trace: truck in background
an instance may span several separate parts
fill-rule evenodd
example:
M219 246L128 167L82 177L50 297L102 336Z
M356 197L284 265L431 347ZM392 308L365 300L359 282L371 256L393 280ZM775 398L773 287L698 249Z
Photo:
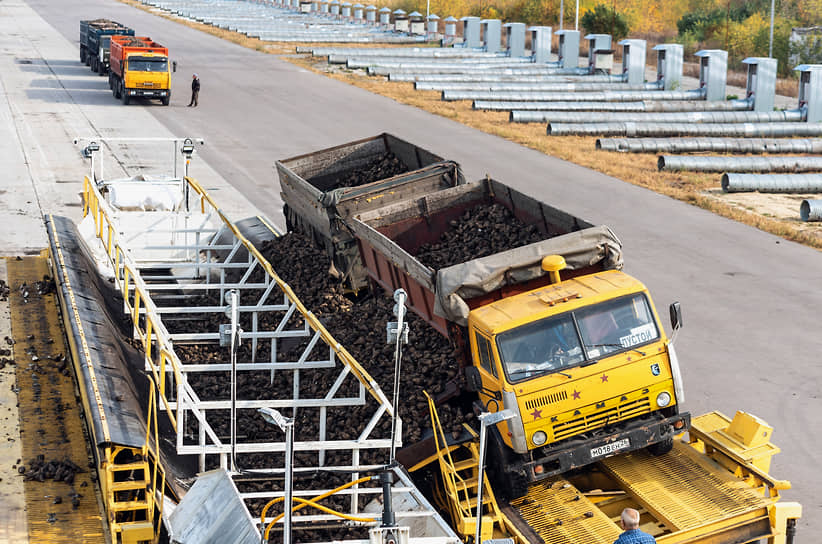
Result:
M336 215L359 246L359 266L348 265L350 271L361 270L390 293L399 288L407 290L409 306L433 328L448 337L459 352L465 378L446 385L448 395L481 412L507 409L517 414L513 420L499 423L491 435L492 471L507 494L516 495L529 484L619 454L646 448L656 455L671 450L674 435L688 429L691 415L679 411L683 390L678 362L645 285L620 271L622 263L621 244L612 231L538 201L490 178L479 182L442 188L420 185L420 191L380 208ZM484 205L504 205L520 222L538 229L541 241L434 270L415 257L421 245L437 241L466 211ZM317 207L316 201L307 191L293 191L296 173L287 168L292 159L277 162L290 226L312 223L312 217L293 218L294 214ZM419 451L399 458L407 466L433 453L420 444ZM682 321L678 305L671 305L672 326L677 329ZM360 187L361 196L373 198L385 192L378 182L372 192ZM318 162L327 162L330 149L314 153ZM301 156L302 168L309 173L310 154ZM347 156L337 153L336 160L344 164ZM334 251L334 238L323 244ZM317 243L318 228L310 232Z
M129 36L134 36L134 30L117 22L106 19L98 19L94 20L80 20L80 60L90 67L92 71L104 76L108 72L110 61L110 41L112 35Z
M163 105L169 105L171 93L171 71L169 67L168 49L147 37L123 36L112 36L111 41L109 84L115 98L121 99L124 105L129 105L131 98L151 98L160 99Z

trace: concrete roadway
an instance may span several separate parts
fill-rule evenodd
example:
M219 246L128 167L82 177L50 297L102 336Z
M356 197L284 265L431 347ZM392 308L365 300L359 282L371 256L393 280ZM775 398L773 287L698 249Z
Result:
M686 383L686 408L696 414L717 409L731 416L739 409L754 413L775 426L773 441L782 448L771 469L775 476L792 480L794 488L783 497L804 503L799 541L809 542L822 533L822 502L817 491L822 488L821 379L822 334L817 323L822 302L822 253L784 240L610 177L559 160L296 67L275 57L243 48L112 0L28 0L28 4L73 46L54 61L77 60L79 19L105 17L115 19L168 46L178 64L171 107L144 104L128 106L151 114L177 136L206 136L202 156L216 171L272 219L282 225L277 182L272 165L275 160L388 131L461 163L470 179L489 174L556 206L613 228L624 243L626 271L638 276L651 288L661 315L674 299L682 302L686 324L676 341ZM114 102L103 77L96 83L105 93L75 93L75 100L92 106ZM186 108L192 72L200 74L202 85L199 108Z

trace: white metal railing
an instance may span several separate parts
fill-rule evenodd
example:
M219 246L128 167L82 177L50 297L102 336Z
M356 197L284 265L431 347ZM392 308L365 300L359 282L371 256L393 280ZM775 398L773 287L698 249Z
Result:
M147 372L151 373L158 390L158 407L166 414L176 434L177 454L199 456L201 470L219 458L220 467L230 467L230 453L282 453L286 445L281 441L257 441L244 438L241 427L234 447L211 423L215 410L231 410L231 400L204 400L195 378L200 372L222 373L229 381L232 367L228 360L182 362L174 349L174 342L203 342L218 345L221 333L217 328L204 327L202 317L226 312L228 291L238 289L243 304L239 306L240 315L248 318L249 330L241 332L240 339L251 344L250 358L238 361L235 371L244 373L263 372L272 382L289 373L293 395L283 398L246 399L239 390L234 409L269 407L297 411L315 411L318 421L315 438L294 441L294 451L316 453L316 465L295 467L296 473L324 468L352 471L352 479L359 478L358 470L370 470L382 465L362 465L360 455L363 450L383 450L387 459L391 436L382 436L377 425L391 418L392 406L377 384L300 301L259 252L225 216L197 182L189 177L184 180L195 201L195 211L157 212L150 221L152 212L127 212L112 208L96 183L86 178L84 186L85 214L94 217L95 231L115 272L115 280L123 296L126 313L132 317L135 337L143 344ZM352 406L374 407L355 439L343 440L329 438L329 416L349 413ZM331 368L338 372L328 388L310 397L301 396L299 383L310 380L313 372L329 372ZM286 339L299 344L296 355L285 361L277 345ZM350 462L328 465L328 455L333 452L347 452ZM170 332L164 320L172 317L185 323L185 331ZM349 489L351 513L356 513L360 487ZM198 305L192 295L199 295L216 293L214 300ZM282 474L282 466L271 465L254 472ZM354 379L353 394L339 395L344 385ZM131 243L149 238L150 244L138 244L134 250ZM398 435L402 425L397 419Z

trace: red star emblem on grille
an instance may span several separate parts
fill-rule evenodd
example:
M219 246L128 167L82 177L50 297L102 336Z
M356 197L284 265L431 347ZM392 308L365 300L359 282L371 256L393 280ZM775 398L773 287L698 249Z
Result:
M574 390L572 394L574 400L580 399L581 392Z
M605 374L604 373L601 377L601 380L603 383L608 381L608 376Z
M542 417L541 412L543 411L541 410L535 409L533 413L532 411L530 414L531 415L534 417L534 420L543 418Z

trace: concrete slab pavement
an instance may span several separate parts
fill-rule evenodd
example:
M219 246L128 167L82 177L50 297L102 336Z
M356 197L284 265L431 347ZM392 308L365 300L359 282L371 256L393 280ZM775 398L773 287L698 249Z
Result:
M48 244L41 217L47 213L67 216L76 221L82 218L82 177L89 173L89 161L81 156L81 146L72 142L77 137L112 138L142 138L203 137L208 145L208 134L173 134L149 113L148 108L163 107L157 102L145 102L125 106L113 98L106 79L92 72L80 62L77 47L64 38L21 0L5 0L0 5L0 161L5 175L0 178L0 216L5 218L0 240L0 255L34 254ZM108 143L104 173L106 177L125 177L143 173L168 174L172 169L173 148L171 144L154 142L130 143ZM216 198L224 212L234 220L259 213L256 206L236 191L230 191L227 182L195 154L190 173Z

